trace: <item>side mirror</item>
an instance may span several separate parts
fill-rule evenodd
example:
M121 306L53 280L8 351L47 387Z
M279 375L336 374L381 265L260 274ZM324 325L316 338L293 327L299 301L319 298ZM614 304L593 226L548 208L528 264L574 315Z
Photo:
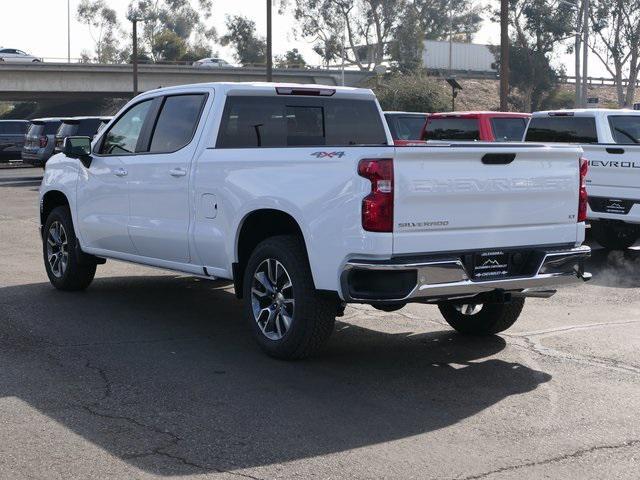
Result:
M67 137L64 142L64 154L69 158L75 158L80 160L86 168L89 168L91 161L91 137L79 136L73 137Z

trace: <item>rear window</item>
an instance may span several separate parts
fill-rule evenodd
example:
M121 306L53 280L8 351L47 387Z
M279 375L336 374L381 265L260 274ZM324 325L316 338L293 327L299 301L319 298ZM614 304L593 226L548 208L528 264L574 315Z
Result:
M60 121L47 121L45 122L39 121L35 123L32 123L27 135L31 136L50 135L55 135L58 129L62 122Z
M26 132L28 127L28 123L24 122L0 122L0 134L7 135L24 135Z
M420 140L421 134L427 118L426 116L415 116L387 115L386 117L392 136L396 140Z
M527 131L525 141L532 142L584 143L598 143L595 118L585 117L563 116L550 116L548 117L535 117L531 119Z
M468 118L431 118L427 124L425 132L424 140L450 140L473 141L480 140L479 124L478 119Z
M77 131L76 135L81 136L86 136L93 137L96 133L100 124L100 119L95 119L86 119L80 120Z
M185 146L190 142L193 137L199 118L205 96L203 94L185 95L170 96L165 99L154 130L149 152L160 153L167 153L176 151Z
M77 123L69 123L63 122L60 126L56 134L56 136L61 137L65 137L77 135L77 131L78 125Z
M621 116L609 116L609 122L614 140L617 144L640 144L640 116L633 115Z
M526 120L523 118L492 118L491 123L495 140L499 142L506 141L522 141L526 126Z
M221 126L217 141L217 148L293 147L321 146L387 145L387 139L378 108L373 100L323 99L316 98L280 97L229 96L226 102Z

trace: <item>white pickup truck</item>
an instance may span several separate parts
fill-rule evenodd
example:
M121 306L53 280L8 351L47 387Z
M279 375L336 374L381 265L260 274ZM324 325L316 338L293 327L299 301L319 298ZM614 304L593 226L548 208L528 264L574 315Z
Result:
M526 296L550 297L551 286L589 278L582 265L591 250L583 245L586 208L579 147L476 143L396 148L377 100L369 89L260 83L210 83L153 90L136 97L90 142L89 137L68 137L64 151L48 161L40 192L40 205L44 261L51 284L62 290L82 290L92 282L97 266L108 258L234 281L236 295L244 299L244 315L258 343L268 354L282 358L301 358L318 350L330 336L336 319L349 302L369 304L390 312L410 302L437 303L445 319L458 331L470 334L494 334L511 326L519 316Z
M588 201L589 205L588 218L591 224L593 237L606 249L625 249L633 245L640 236L640 111L631 110L593 109L578 109L576 110L546 111L533 113L525 135L525 140L535 142L554 142L580 144L589 163L589 172L587 178Z

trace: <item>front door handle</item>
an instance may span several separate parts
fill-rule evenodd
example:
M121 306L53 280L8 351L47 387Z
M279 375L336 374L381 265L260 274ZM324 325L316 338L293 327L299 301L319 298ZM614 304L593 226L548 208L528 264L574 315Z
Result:
M169 169L169 174L174 177L180 177L185 176L187 172L184 169L180 168L175 168L170 170Z
M115 176L122 177L123 177L127 175L127 170L123 168L118 168L113 172Z

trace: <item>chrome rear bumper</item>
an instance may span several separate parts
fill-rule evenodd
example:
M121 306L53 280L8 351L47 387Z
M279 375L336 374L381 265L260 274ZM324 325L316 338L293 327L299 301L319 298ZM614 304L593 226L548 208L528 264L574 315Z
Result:
M424 301L460 297L465 297L492 291L517 292L529 289L554 286L589 280L592 276L584 271L584 261L590 257L591 250L587 245L569 249L540 251L540 262L534 270L535 274L528 276L501 278L490 280L473 280L467 271L461 257L442 258L406 263L399 259L383 262L353 260L345 264L341 277L341 282L343 297L348 302L378 303ZM364 294L354 289L353 272L380 272L374 283L381 286L385 281L385 272L389 272L387 278L389 282L402 282L402 286L392 293L377 295L374 289ZM391 272L405 272L399 275Z

